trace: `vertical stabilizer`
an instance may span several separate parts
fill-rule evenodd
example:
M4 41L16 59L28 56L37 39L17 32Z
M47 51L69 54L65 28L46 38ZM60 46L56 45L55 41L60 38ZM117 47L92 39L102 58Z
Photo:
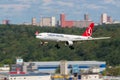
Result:
M87 36L85 37L90 36L92 35L92 33L94 25L94 23L92 23L87 27L86 31L81 35L83 36Z

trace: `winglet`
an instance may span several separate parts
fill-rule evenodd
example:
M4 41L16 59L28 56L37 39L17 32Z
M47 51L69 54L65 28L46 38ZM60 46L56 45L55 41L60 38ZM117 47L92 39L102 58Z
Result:
M92 34L93 29L94 25L94 23L92 23L87 27L86 31L81 35L84 36L91 36Z

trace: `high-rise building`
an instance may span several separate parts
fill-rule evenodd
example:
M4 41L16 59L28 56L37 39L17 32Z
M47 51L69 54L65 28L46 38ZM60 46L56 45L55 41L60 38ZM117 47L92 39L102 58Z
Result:
M107 15L108 14L104 13L101 15L101 24L105 23L106 25L107 21Z
M112 24L113 22L111 16L109 16L105 13L104 12L101 16L101 24Z
M107 18L107 22L111 24L112 22L113 24L113 21L111 17L112 16L108 16Z
M56 21L55 17L43 17L40 23L40 26L44 26L55 27L56 23Z
M74 27L76 27L80 28L87 27L92 23L94 22L92 21L88 20L90 21L82 20L84 21L74 21L74 25L73 23Z
M32 17L32 25L37 25L35 16L33 19Z
M42 26L51 26L51 18L49 17L46 17L42 18Z
M60 14L60 17L61 27L70 27L68 28L73 27L73 21L69 21L65 20L65 14L61 13L63 14Z
M66 26L65 23L65 14L61 13L63 14L60 14L60 17L61 27L65 27Z
M51 17L51 26L55 27L56 25L56 21L55 17Z
M10 24L10 21L8 20L4 20L3 19L2 24L6 25Z
M93 22L94 21L89 20L89 18L88 14L85 14L84 17L85 20L79 21L69 21L65 19L65 14L60 14L60 17L61 27L69 27L70 28L74 26L75 27L83 28L84 27L88 27L89 24Z
M88 14L84 14L84 20L87 21L89 20L89 15Z

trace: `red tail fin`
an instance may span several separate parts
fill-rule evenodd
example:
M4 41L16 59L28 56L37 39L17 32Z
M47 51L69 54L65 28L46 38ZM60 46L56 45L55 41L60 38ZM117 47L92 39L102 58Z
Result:
M91 36L92 34L93 29L94 25L94 23L92 23L87 27L86 31L81 35L84 36Z

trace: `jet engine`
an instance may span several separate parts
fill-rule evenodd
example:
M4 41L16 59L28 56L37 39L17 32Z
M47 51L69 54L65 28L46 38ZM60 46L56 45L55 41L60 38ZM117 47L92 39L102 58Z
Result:
M73 41L67 41L65 44L65 45L72 46L73 45Z

